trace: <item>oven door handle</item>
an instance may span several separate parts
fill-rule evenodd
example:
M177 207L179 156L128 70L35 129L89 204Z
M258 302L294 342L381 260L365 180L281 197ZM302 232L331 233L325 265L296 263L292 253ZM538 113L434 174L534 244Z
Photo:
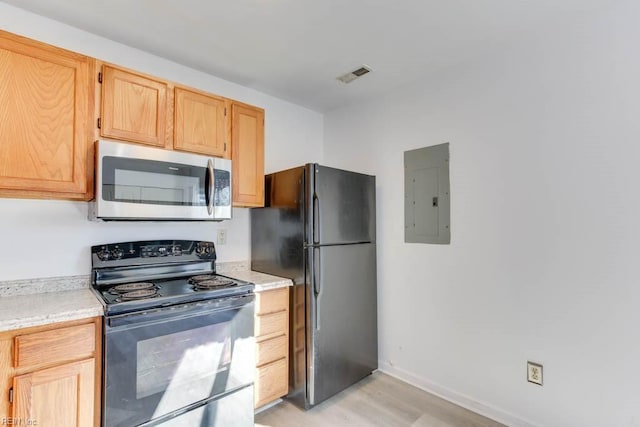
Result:
M108 317L105 323L105 329L106 333L115 332L126 329L166 322L167 320L174 321L178 321L188 318L206 315L217 312L237 309L253 303L255 298L254 294L249 294L241 296L228 298L221 300L210 300L187 304L175 305L137 312Z
M215 186L215 178L213 160L208 158L207 166L205 182L205 196L207 207L207 211L209 216L213 215L214 192Z

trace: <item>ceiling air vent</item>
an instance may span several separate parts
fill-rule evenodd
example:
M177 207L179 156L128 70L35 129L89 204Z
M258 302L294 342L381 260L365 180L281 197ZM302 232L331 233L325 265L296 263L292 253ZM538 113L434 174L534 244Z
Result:
M337 79L344 83L349 83L358 78L372 71L370 67L363 65L363 66L355 70L341 76L337 77Z

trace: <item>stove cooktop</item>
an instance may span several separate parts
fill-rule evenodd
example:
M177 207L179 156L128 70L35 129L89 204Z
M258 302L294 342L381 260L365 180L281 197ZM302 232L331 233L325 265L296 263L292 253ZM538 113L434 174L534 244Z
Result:
M189 302L230 297L246 294L253 292L253 284L219 275L207 275L207 280L194 281L189 278L179 278L129 283L105 287L98 289L99 293L106 305L105 312L110 315L168 306ZM211 284L207 286L207 281L216 283L216 285ZM203 288L200 284L204 284Z
M215 274L216 251L213 242L181 240L158 240L105 244L92 247L92 282L94 290L104 302L106 315L114 315L165 307L192 302L233 297L253 293L253 284Z

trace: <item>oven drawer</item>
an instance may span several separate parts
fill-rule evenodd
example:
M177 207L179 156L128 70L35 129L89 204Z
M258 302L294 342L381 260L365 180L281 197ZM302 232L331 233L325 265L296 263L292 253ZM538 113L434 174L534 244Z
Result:
M45 364L53 364L81 358L93 356L95 349L95 326L93 322L88 324L80 325L23 335L18 336L14 338L14 368L21 368Z
M258 407L285 395L288 393L288 372L287 359L284 358L257 368L256 367L255 388L255 406Z
M275 335L286 334L288 327L288 311L282 311L280 312L263 315L257 315L255 319L255 334L256 338L265 337L271 335Z
M256 293L255 308L256 314L265 314L288 310L289 297L288 299L289 288L282 288L273 290L260 292Z
M286 357L288 350L288 339L287 335L282 335L277 337L261 341L256 343L256 365L259 366Z

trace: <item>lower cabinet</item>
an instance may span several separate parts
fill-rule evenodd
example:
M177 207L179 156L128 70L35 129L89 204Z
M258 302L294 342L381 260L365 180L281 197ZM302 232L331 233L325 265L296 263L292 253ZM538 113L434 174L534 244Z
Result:
M36 425L43 424L54 426L89 426L93 424L94 407L95 361L94 358L66 364L14 377L13 382L13 419L26 420L18 425L28 424L31 419Z
M98 317L79 321L67 322L0 333L0 365L2 369L0 375L0 386L8 391L9 399L0 402L0 418L10 420L15 425L43 425L55 427L70 427L99 426L100 422L101 344L101 318Z
M266 291L256 293L256 313L255 324L256 346L256 364L254 406L257 408L269 403L287 394L289 381L288 375L289 367L289 287Z

